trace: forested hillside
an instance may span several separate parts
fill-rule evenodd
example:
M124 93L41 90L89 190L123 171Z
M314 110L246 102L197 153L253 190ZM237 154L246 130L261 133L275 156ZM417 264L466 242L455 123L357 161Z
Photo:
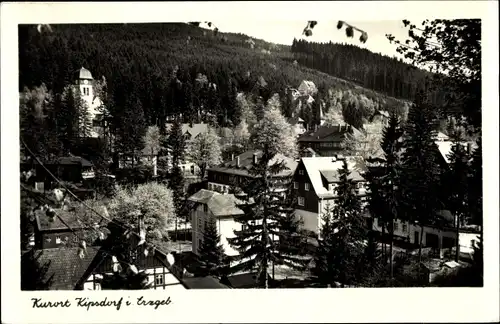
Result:
M294 58L298 63L311 68L352 81L364 87L385 93L391 96L410 100L414 100L417 92L424 89L425 85L425 78L431 75L431 73L417 69L412 66L405 63L400 59L377 54L365 49L352 45L331 43L317 43L294 39L291 49ZM436 100L440 99L437 93L432 99Z
M20 71L19 89L30 88L44 83L55 93L60 93L65 86L73 81L75 71L83 66L91 71L95 79L106 78L107 90L117 109L139 102L143 110L146 124L161 124L168 116L182 111L187 116L195 114L195 107L205 102L211 113L217 116L219 124L238 124L239 113L234 106L236 92L261 95L265 101L274 93L279 93L282 103L286 106L285 91L287 87L298 87L303 80L312 80L320 90L318 96L327 97L326 91L333 89L342 95L348 92L343 101L369 102L378 108L388 110L399 109L404 103L391 97L366 89L348 81L293 63L289 47L269 43L240 34L217 33L187 24L103 24L99 25L55 25L51 33L39 34L34 26L23 25L19 29ZM211 83L218 86L209 89Z

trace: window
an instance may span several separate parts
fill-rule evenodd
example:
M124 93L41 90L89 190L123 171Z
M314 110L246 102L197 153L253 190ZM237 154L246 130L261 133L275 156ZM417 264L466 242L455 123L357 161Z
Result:
M304 170L299 170L299 175L304 175Z
M403 232L407 232L407 224L403 224L402 226L402 230Z
M248 226L246 225L242 225L241 229L242 231L246 231L248 228Z
M310 184L309 183L305 183L305 190L308 191L309 191L310 187Z
M203 206L204 213L208 213L208 207L205 203Z
M163 274L158 274L160 275L156 275L155 278L155 284L158 285L163 285L164 278Z
M190 170L191 170L191 174L194 174L195 169L194 171L194 165L191 165Z
M99 282L94 282L94 290L102 290L101 285Z
M362 182L357 182L355 186L358 190L359 189L363 188L363 186Z
M298 197L298 205L300 206L304 206L305 202L305 201L304 197Z
M298 182L294 182L294 189L299 189L299 183Z
M393 225L394 223L394 231L397 231L399 226L397 225L399 225L397 221L394 221Z
M56 244L61 244L61 238L58 236L57 235L55 240Z

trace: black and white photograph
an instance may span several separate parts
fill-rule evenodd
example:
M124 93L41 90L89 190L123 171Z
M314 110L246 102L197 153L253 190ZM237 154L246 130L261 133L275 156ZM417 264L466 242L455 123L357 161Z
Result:
M358 19L351 13L344 18L338 12L329 19L304 15L304 19L241 21L228 15L215 18L135 22L34 22L17 24L17 100L16 128L18 169L4 171L19 180L10 182L8 190L19 199L19 213L2 213L17 222L9 231L19 232L19 241L10 240L6 249L18 245L20 291L121 291L162 290L166 306L179 292L202 289L287 290L298 295L297 289L335 292L355 288L485 288L485 235L484 220L498 218L498 208L486 214L484 178L499 173L485 174L483 139L487 110L496 110L494 129L498 130L498 105L485 105L483 71L490 67L483 57L484 21L480 18L444 17L429 12L427 17L403 15L385 19ZM44 307L42 301L28 302L29 308ZM142 293L143 305L148 305L148 293Z

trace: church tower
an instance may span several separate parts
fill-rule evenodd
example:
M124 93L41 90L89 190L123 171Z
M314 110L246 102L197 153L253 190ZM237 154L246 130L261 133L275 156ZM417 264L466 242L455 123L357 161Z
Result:
M87 108L92 126L91 137L98 137L99 128L101 127L100 122L101 117L102 113L98 110L102 104L100 100L96 95L94 91L94 79L90 71L83 67L76 71L75 80L75 90L80 92L80 96Z

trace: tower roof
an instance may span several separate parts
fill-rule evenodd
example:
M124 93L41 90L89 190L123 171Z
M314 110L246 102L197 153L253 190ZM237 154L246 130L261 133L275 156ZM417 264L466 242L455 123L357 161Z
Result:
M78 79L82 79L93 80L93 79L92 75L90 71L83 67L77 71L77 77Z

